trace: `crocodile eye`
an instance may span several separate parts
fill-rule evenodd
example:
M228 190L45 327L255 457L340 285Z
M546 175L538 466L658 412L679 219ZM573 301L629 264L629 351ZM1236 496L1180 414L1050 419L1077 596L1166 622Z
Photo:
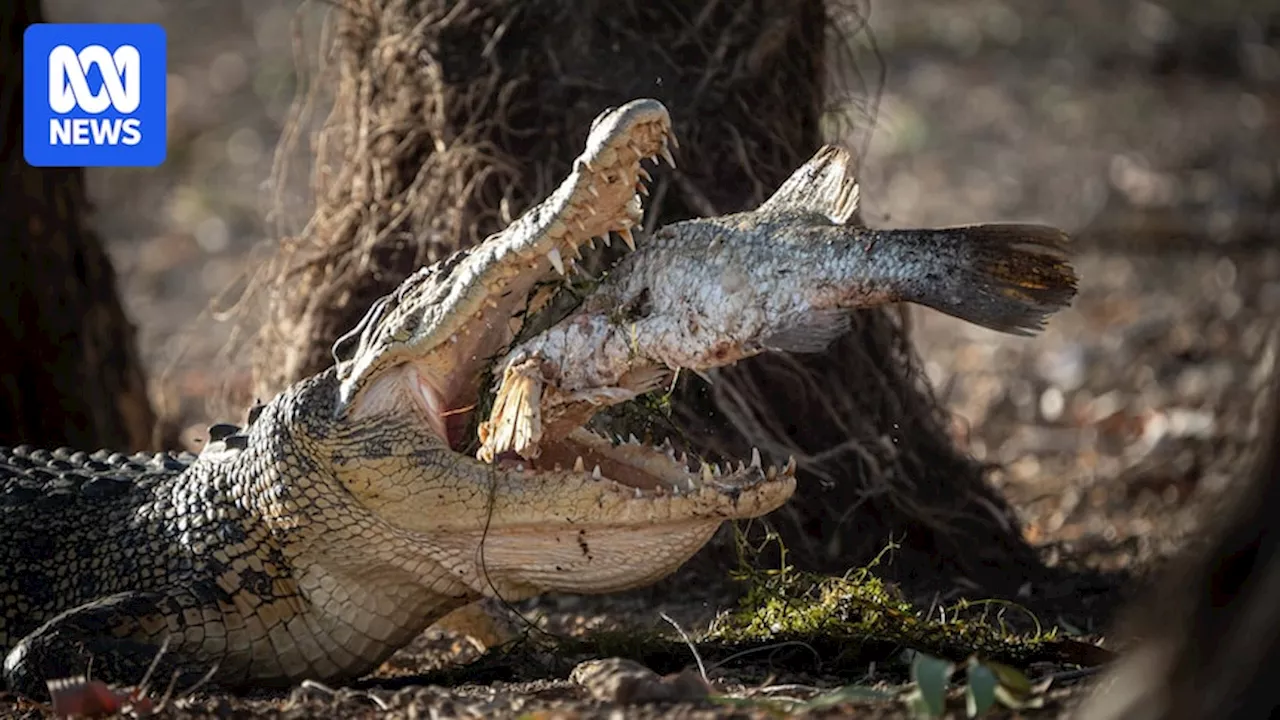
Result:
M359 346L365 339L371 329L376 329L387 309L390 301L390 296L383 296L374 302L370 308L355 326L348 332L338 338L331 347L331 352L336 364L352 359Z

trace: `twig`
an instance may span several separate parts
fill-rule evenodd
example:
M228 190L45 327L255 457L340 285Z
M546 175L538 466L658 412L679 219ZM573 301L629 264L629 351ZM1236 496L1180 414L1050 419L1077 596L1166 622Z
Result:
M184 696L191 696L205 685L210 682L213 677L220 666L220 661L214 663L200 680L184 691ZM158 713L165 709L168 702L172 699L171 694L174 688L174 684L178 675L175 673L174 680L170 684L165 694L156 705L154 712Z
M710 669L714 670L725 665L730 662L743 657L763 651L768 651L781 649L790 646L801 646L810 651L813 655L816 662L821 662L821 656L816 649L808 643L797 640L791 640L782 642L746 649L731 655L712 665Z
M164 654L168 651L172 635L166 635L143 676L137 686L136 695L142 697L147 693L149 684L153 674L157 668L160 661Z
M701 677L706 683L710 684L706 668L700 655L696 647L689 636L678 623L665 612L661 612L660 617L674 628L679 634L689 648L697 663Z

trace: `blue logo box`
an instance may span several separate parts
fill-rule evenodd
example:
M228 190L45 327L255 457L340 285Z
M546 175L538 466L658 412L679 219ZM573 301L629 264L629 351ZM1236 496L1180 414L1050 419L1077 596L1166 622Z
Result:
M162 26L154 24L67 24L48 23L30 25L25 31L23 45L23 141L25 161L34 166L53 167L83 166L152 167L163 163L167 150L166 62L167 38Z

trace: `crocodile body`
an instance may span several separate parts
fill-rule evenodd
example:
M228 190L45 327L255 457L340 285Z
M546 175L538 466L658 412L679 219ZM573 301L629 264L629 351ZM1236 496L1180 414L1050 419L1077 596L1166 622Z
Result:
M793 468L748 467L710 481L654 448L580 432L556 446L571 468L478 462L466 429L490 360L511 342L536 287L572 269L581 245L615 231L627 240L640 219L641 159L670 156L670 119L659 102L640 99L597 117L570 175L553 194L502 232L415 274L375 304L357 327L334 346L336 366L292 386L251 412L245 427L214 426L200 455L126 456L17 448L0 450L0 647L5 686L28 695L45 696L48 681L87 673L110 683L137 684L155 660L154 677L209 678L223 686L279 686L307 679L335 682L367 673L450 609L488 595L514 600L547 591L598 593L644 585L671 573L699 549L725 520L760 516L783 504L794 490Z

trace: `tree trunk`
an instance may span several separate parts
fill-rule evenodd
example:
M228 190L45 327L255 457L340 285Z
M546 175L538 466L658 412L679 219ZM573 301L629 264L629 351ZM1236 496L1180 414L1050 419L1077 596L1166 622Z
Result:
M723 3L694 0L660 3L633 1L518 2L514 0L352 0L339 10L333 60L335 106L318 143L317 208L305 238L284 245L268 320L259 340L255 363L256 391L261 398L329 365L333 339L356 323L375 298L391 290L412 270L495 231L566 175L596 113L637 97L655 97L669 106L680 142L680 170L656 176L648 211L661 223L754 207L815 152L822 140L834 3L811 0ZM1000 594L1014 591L1040 568L1003 499L986 484L979 466L952 446L940 406L928 392L899 316L891 311L858 312L856 330L817 356L758 357L722 374L713 389L694 381L683 388L677 421L702 450L744 457L753 443L781 458L795 452L802 471L798 496L774 516L793 561L803 567L839 572L875 556L892 537L903 542L898 558L904 576L945 582L962 576ZM723 544L708 556L718 565L734 562Z
M80 168L33 168L24 161L22 150L22 37L27 25L43 21L38 0L14 0L0 4L0 112L4 124L0 134L0 225L9 235L0 242L0 375L0 443L140 450L150 446L155 417L147 395L145 378L135 346L134 331L117 298L114 271L100 241L86 220L90 210Z

